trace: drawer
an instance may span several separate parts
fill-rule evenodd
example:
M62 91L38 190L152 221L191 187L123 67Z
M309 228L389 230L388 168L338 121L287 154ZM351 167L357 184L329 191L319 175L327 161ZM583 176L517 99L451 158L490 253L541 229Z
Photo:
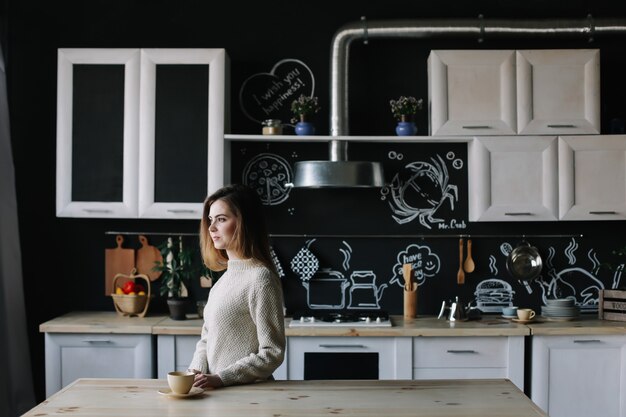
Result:
M491 368L508 367L508 341L506 337L415 337L413 347L413 368Z

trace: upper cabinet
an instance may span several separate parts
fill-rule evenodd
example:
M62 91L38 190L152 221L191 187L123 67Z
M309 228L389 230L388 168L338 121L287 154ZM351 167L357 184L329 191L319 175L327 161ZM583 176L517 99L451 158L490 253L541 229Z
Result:
M228 57L224 49L58 49L57 163L57 217L81 217L197 219L201 217L202 203L207 195L229 181L228 144L222 137L228 128L227 101L228 93Z
M542 221L558 219L558 179L557 174L558 150L556 137L489 137L475 138L469 145L468 153L469 213L469 221Z
M600 63L598 50L573 49L569 50L433 50L428 58L430 129L431 135L456 135L567 134L600 134Z
M567 136L559 138L559 160L558 164L559 178L559 215L561 220L626 220L626 135L602 135L600 136Z

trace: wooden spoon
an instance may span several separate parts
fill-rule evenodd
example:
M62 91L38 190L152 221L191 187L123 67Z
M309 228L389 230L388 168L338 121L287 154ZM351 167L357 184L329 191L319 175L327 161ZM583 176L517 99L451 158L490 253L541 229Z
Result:
M467 257L464 264L464 270L466 273L470 273L474 271L475 267L474 261L473 261L471 253L472 249L472 240L468 238L467 245Z
M403 275L405 283L404 287L406 291L412 291L412 264L408 263L407 264L403 264Z
M460 263L459 268L457 275L457 284L459 285L464 284L465 278L465 274L463 268L464 243L464 239L460 237L459 244L459 259Z

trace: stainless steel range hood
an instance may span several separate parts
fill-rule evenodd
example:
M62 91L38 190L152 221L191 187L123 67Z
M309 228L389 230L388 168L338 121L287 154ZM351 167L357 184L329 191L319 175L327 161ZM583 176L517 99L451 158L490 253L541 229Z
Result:
M330 160L299 161L295 163L294 183L285 184L289 187L306 188L357 188L380 187L384 186L384 176L382 166L379 162L347 161L347 141L333 140L329 144Z

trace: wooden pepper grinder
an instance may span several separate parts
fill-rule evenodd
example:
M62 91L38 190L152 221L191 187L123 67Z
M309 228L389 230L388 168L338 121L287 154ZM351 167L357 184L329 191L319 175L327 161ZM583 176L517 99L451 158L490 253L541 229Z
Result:
M403 293L404 295L404 318L413 318L417 317L417 289L418 287L417 282L413 282L412 264L403 264L403 275L405 284Z

